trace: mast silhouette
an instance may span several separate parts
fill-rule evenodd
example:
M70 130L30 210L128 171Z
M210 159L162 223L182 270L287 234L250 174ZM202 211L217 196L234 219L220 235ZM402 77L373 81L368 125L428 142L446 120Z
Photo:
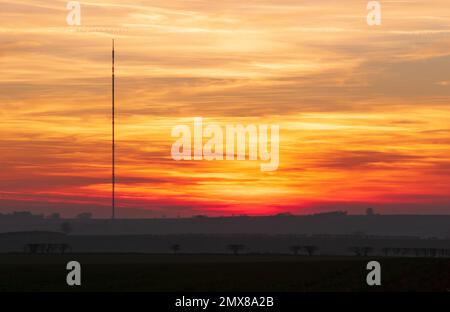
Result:
M114 39L112 39L112 214L111 218L115 220L115 69L114 71L115 62Z

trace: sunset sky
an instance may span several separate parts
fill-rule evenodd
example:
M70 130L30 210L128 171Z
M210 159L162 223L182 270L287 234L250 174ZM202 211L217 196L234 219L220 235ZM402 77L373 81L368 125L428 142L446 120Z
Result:
M48 214L54 211L68 217L87 210L99 217L109 217L111 164L111 38L116 40L117 205L119 217L212 215L293 213L298 214L337 210L361 214L370 206L382 213L450 214L450 4L448 0L396 1L382 0L382 26L367 26L367 1L233 0L132 0L81 1L81 26L71 26L66 23L66 0L0 0L0 213L22 210ZM172 128L179 124L192 125L194 117L203 117L204 123L233 124L276 124L280 126L280 163L277 172L260 172L260 161L175 161L171 158Z

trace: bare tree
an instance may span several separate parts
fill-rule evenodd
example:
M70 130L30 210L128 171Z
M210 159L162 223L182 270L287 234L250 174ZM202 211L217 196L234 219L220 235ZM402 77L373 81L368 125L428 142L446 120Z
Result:
M419 257L421 253L421 249L419 248L413 248L414 255L417 257Z
M366 216L373 216L375 213L373 208L370 207L366 209Z
M350 247L349 250L354 253L355 253L356 256L366 256L370 253L373 252L373 248L369 246L353 246L355 247Z
M52 254L56 249L58 247L54 244L46 244L46 248L45 252L48 254Z
M37 253L39 253L43 254L47 252L47 244L37 244Z
M406 255L410 254L411 250L411 248L402 248L401 254L402 256L406 256Z
M317 246L307 245L309 246L304 246L304 248L308 254L310 256L314 255L314 254L318 249L318 247Z
M59 249L61 253L61 254L65 254L65 252L71 249L70 245L69 245L65 243L59 245Z
M241 251L245 249L245 246L241 244L231 244L227 246L227 249L231 251L235 255L236 255Z
M432 257L436 257L437 255L437 249L435 248L430 248L430 256Z
M181 247L179 244L174 244L172 245L171 246L171 250L172 250L174 254L176 254L180 251Z
M428 249L426 248L421 248L421 254L425 257L429 256L428 255Z

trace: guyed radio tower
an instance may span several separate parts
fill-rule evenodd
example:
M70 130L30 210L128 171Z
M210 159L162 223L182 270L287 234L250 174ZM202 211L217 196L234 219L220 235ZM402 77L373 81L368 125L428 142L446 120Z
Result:
M111 218L115 220L115 71L115 67L114 69L115 63L115 62L114 39L112 39L112 214Z

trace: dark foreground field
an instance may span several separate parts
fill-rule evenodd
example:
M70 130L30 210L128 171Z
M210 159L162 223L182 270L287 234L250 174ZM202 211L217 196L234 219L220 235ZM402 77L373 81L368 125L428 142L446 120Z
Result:
M332 257L310 257L279 255L148 255L141 254L40 255L4 254L0 256L0 291L159 291L308 291L450 291L450 259L428 258L382 258ZM66 282L66 263L71 260L80 261L82 268L82 287L67 287ZM370 287L366 286L366 263L371 260L378 260L382 267L382 286Z

